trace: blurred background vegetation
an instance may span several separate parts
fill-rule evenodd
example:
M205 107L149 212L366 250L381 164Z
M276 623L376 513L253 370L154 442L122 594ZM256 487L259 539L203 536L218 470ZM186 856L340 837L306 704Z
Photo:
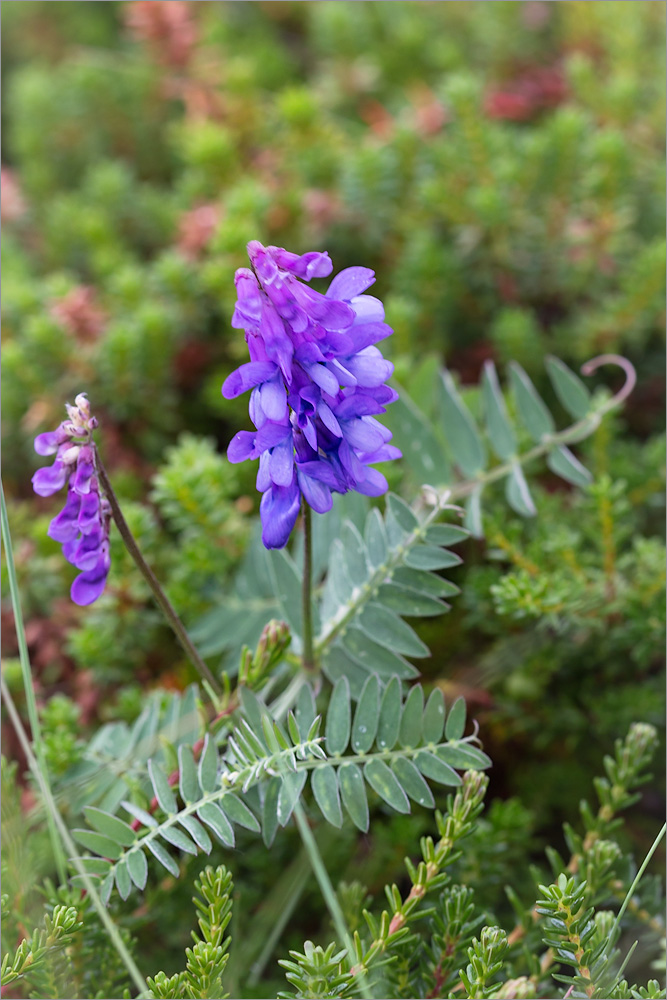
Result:
M246 400L224 401L219 388L230 368L245 359L245 343L229 323L235 298L233 275L251 238L295 250L328 249L336 271L354 263L372 267L395 335L387 345L399 382L431 417L437 366L444 361L466 387L476 383L484 360L518 360L542 388L543 357L552 351L573 367L601 352L622 352L637 366L639 385L621 417L601 429L581 450L597 481L582 495L545 476L536 492L540 516L530 523L492 504L485 543L468 542L456 580L462 591L449 615L419 627L434 656L419 668L449 696L464 693L494 762L492 789L497 797L478 856L488 866L489 906L502 909L497 852L508 861L535 852L588 791L601 757L634 719L661 725L664 715L664 90L665 5L641 0L465 3L379 2L19 2L3 5L3 472L38 696L45 706L51 768L56 779L79 761L87 738L102 721L134 719L153 688L182 689L193 679L152 605L144 583L115 537L108 591L93 609L78 609L69 600L70 569L45 533L54 505L31 495L34 435L61 422L64 402L85 389L100 420L99 443L133 528L190 627L225 598L249 540L255 511L254 468L229 467L223 452L234 431L247 425ZM330 839L331 868L375 889L397 873L429 818L389 816L361 841L350 831ZM268 853L257 844L232 858L246 919L270 921L283 900L268 890L296 848L287 830ZM189 930L179 917L190 888L186 881L127 918L148 949L180 952ZM655 788L630 817L640 852L651 843L663 805ZM5 674L20 699L20 682L9 607L3 602ZM173 914L173 940L151 941L151 906ZM309 896L293 923L291 945L314 933ZM415 484L408 469L389 469L392 487L412 500ZM18 876L26 901L41 864L23 859ZM5 726L5 751L17 753Z

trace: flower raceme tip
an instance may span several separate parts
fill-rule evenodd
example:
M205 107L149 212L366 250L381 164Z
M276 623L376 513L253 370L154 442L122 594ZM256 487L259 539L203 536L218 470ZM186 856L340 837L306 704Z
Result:
M43 456L56 454L53 466L38 469L32 477L34 492L43 497L51 496L68 484L67 498L64 508L49 524L48 535L62 544L64 557L81 571L72 584L71 595L73 601L82 606L89 605L98 599L104 589L110 565L109 536L111 509L108 501L101 492L95 466L95 445L91 434L97 426L97 419L91 415L90 405L85 392L76 396L74 405L67 404L68 419L62 422L55 431L39 434L34 441L35 452Z
M386 383L394 368L375 345L394 332L384 321L383 302L366 292L376 279L372 269L351 266L336 275L323 295L302 282L331 275L333 266L328 253L316 251L299 255L254 241L247 245L251 268L240 268L234 277L238 296L231 326L244 330L251 360L227 376L221 391L229 400L251 389L249 412L255 431L239 431L229 444L228 457L232 463L259 458L257 489L263 494L260 506L264 546L278 549L285 545L297 518L302 497L316 512L323 513L332 507L332 493L353 490L372 496L382 495L388 488L387 480L372 464L400 457L400 450L389 444L392 434L376 419L398 395Z

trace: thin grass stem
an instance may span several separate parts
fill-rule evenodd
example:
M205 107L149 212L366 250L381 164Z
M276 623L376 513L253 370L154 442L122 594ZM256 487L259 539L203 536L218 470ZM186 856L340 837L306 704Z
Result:
M123 941L119 931L102 902L95 884L78 858L78 851L60 814L47 781L33 752L28 738L4 678L0 674L0 687L3 701L27 759L30 768L40 789L47 811L52 817L65 849L73 866L81 877L85 887L112 943L140 994L147 992L148 987L131 954Z
M26 704L35 753L45 781L48 785L49 781L40 722L33 686L31 668L22 613L6 505L4 491L0 484L0 510L2 539L5 551L10 592L12 604ZM47 823L59 881L64 884L67 876L66 859L51 816L47 809Z

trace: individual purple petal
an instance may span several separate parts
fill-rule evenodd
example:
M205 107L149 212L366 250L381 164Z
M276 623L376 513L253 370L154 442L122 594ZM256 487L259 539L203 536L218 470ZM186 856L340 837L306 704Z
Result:
M303 474L309 478L318 480L335 490L340 490L341 482L331 465L319 459L307 462L297 463L297 474Z
M354 266L339 272L332 280L326 293L326 297L339 300L348 301L362 293L375 282L375 272L371 269L358 266Z
M256 487L259 492L263 493L270 488L272 484L269 470L270 460L270 451L265 451L259 457L259 465L256 480Z
M310 477L297 467L297 476L300 489L306 501L312 509L319 513L324 513L331 509L333 501L331 491L327 485L320 480Z
M91 480L94 474L93 452L91 446L82 446L77 457L77 463L72 485L77 494L84 495L90 491L91 485Z
M263 527L262 540L266 548L280 548L284 547L295 524L299 511L301 495L297 483L296 475L294 481L290 487L273 486L263 495L260 507L260 515Z
M294 346L287 333L282 320L272 305L267 301L263 306L261 324L261 329L268 357L280 367L287 383L291 383L291 365L294 352Z
M355 315L354 325L371 322L382 322L385 316L384 307L381 301L375 297L370 295L358 296L351 300L350 305L354 311Z
M75 566L79 569L85 571L92 570L97 563L101 547L104 540L102 532L99 528L86 535L83 535L75 546L68 542L66 546L66 558ZM63 550L65 554L65 546Z
M355 391L338 402L334 406L336 416L340 420L350 419L366 415L373 415L384 411L384 407L372 397L364 393Z
M380 496L387 492L388 488L388 484L386 478L378 470L366 467L364 478L358 481L355 489L364 495L373 496Z
M312 251L299 256L282 248L270 246L267 249L279 267L302 279L309 280L314 277L327 277L334 267L327 252Z
M317 407L317 413L322 422L333 434L339 437L342 437L342 430L339 423L331 409L324 401L320 401Z
M369 322L358 325L354 325L350 330L350 336L354 343L353 351L357 352L390 336L393 332L392 328L387 324L382 322ZM350 351L341 353L350 354L354 352Z
M222 393L225 398L232 399L245 392L249 389L274 377L277 371L276 364L270 361L263 362L255 361L243 364L229 375L223 384Z
M230 462L235 464L248 459L252 459L257 457L257 453L255 447L255 434L247 431L239 431L229 443L227 451L227 457Z
M394 370L393 364L383 358L378 349L373 347L367 347L361 352L345 359L344 366L354 377L358 385L365 387L372 387L381 385L390 377Z
M260 404L264 413L269 420L278 422L285 421L288 415L287 398L287 394L284 385L278 376L267 381L259 387Z
M45 432L38 435L34 440L34 448L38 455L45 456L55 454L62 441L58 431L52 432Z
M355 319L355 311L345 303L327 298L313 289L295 282L293 291L298 303L306 312L310 316L327 329L335 331L344 330L351 326Z
M53 495L60 490L64 486L68 476L68 471L66 466L61 461L58 460L50 467L38 469L34 474L32 478L33 489L39 495L45 497Z
M256 441L255 445L258 452L262 452L274 447L289 438L291 438L292 430L289 423L282 424L267 422L257 433L255 437Z
M289 486L293 478L294 459L291 438L272 448L270 455L268 466L271 482L279 486Z
M257 279L251 270L247 268L240 268L235 275L235 283L237 291L237 301L235 310L232 320L232 327L244 329L248 325L254 326L258 324L261 315L262 297Z
M105 587L110 565L110 561L108 553L108 546L105 546L93 568L80 574L74 581L71 588L71 598L77 605L84 606L92 604L101 596Z
M99 521L100 513L100 498L97 486L92 486L89 493L78 497L80 504L80 510L77 523L80 531L85 534Z
M384 444L374 452L362 453L358 456L364 464L373 464L377 462L382 462L397 459L402 457L402 452L395 446L388 444Z
M330 395L336 395L339 389L339 382L336 376L323 364L308 364L303 366L313 381L317 385L325 392Z
M76 538L79 532L78 517L79 519L82 498L70 488L67 496L67 500L64 508L50 523L47 533L52 539L61 543L67 542Z
M364 417L354 420L340 421L344 436L350 445L357 450L363 452L371 452L382 446L387 439L386 434L390 438L391 434L371 417Z

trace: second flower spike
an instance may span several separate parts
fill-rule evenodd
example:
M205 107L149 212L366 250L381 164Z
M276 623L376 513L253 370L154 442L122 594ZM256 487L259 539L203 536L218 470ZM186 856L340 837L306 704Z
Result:
M222 394L229 399L251 389L250 415L255 431L239 431L229 444L228 459L233 462L259 458L257 488L263 494L260 509L265 547L283 548L297 519L302 496L316 512L323 513L332 507L332 492L356 491L371 496L381 495L389 488L385 477L371 465L399 457L401 451L389 444L392 434L376 419L398 395L386 383L394 368L375 345L394 331L384 322L384 308L379 299L364 293L376 279L373 270L354 266L339 273L323 295L302 282L330 275L333 266L326 252L312 252L299 256L281 248L251 242L247 247L252 269L241 268L236 273L237 302L231 325L244 330L251 360L234 371L223 383Z

